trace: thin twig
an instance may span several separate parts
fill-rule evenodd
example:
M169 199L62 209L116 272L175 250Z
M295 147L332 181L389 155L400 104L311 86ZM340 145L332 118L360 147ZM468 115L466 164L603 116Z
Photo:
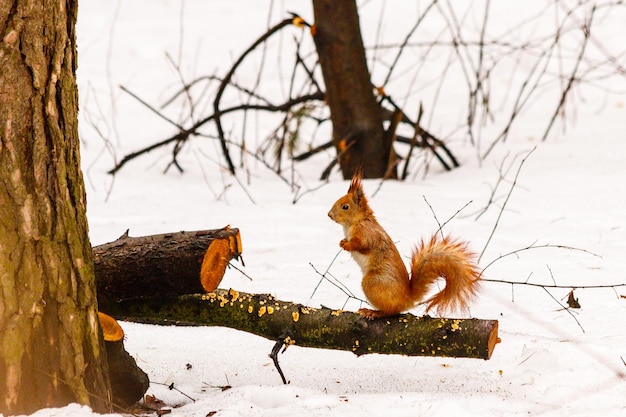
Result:
M597 257L602 258L602 256L589 251L585 249L577 248L569 246L556 244L548 244L536 245L536 242L535 242L523 248L517 249L508 253L500 255L486 265L480 272L479 277L483 275L485 270L498 261L509 256L516 255L522 252L534 249L548 248L561 249L576 251L581 252ZM492 281L495 282L507 282L505 281ZM568 288L572 288L569 285Z
M329 272L331 267L334 263L337 258L342 251L343 250L339 250L330 263L324 272L325 273L320 273L313 264L309 262L309 264L317 274L321 276L321 279L315 287L310 297L312 299L320 285L325 280L337 288L342 292L350 299L354 299L361 302L367 302L361 299L352 293L349 288L336 278Z
M332 141L329 141L325 143L307 151L299 155L294 156L293 160L298 161L302 161L318 153L328 149L332 148L333 144Z
M542 287L545 292L564 310L569 314L571 315L581 329L584 334L586 332L585 331L581 324L571 311L550 293L546 287Z
M440 223L435 212L433 208L426 198L427 197L423 196L424 201L425 201L432 213L434 218L438 225L438 230L434 233L436 234L440 233L443 240L445 237L443 233L443 228L453 219L458 215L467 207L474 201L471 200L469 201L459 209L443 223Z
M165 100L160 107L163 110L175 101L179 96L187 91L191 91L192 87L203 81L212 81L223 82L223 78L213 75L206 75L197 78L182 86L180 89L175 91L172 96ZM230 85L233 88L255 99L270 105L273 104L268 99L247 88L246 88L231 80Z
M413 34L417 29L425 18L431 9L437 2L437 0L433 0L426 8L407 35L406 35L404 40L400 46L396 55L393 61L390 66L387 74L381 86L387 85L396 66L409 40Z
M442 224L441 227L442 229L453 219L457 216L466 208L471 204L473 203L473 200L471 200L466 203L460 208Z
M195 109L195 104L192 96L190 93L189 89L185 88L183 90L187 102L189 106L189 118L193 124L194 118ZM174 69L179 79L180 83L184 86L186 85L179 63L174 62L173 58L171 57L169 53L166 53L166 59Z
M169 390L174 390L178 392L192 401L195 402L196 400L185 393L174 386L174 383L166 384L168 383L163 383L152 381L150 381L151 384L155 384L164 386L168 387Z
M294 192L294 197L292 201L292 204L296 204L302 197L311 192L317 191L323 187L328 184L328 181L325 181L316 186L312 188L308 188L305 192L300 193L300 191L302 187L298 187L295 193Z
M500 220L508 202L512 193L516 186L519 175L524 164L528 158L534 151L536 148L535 146L522 160L519 166L510 189L498 215L496 221L479 257L477 262L480 262L491 240L494 235L497 228Z
M596 8L595 4L591 10L589 17L581 29L583 33L583 42L573 69L571 73L566 86L561 95L560 100L550 120L541 140L545 141L557 117L562 110L566 99L575 82L578 81L577 73L580 63L584 56L589 39L589 33Z
M253 281L253 278L240 268L235 265L231 262L229 262L228 267L231 267L239 272L251 281ZM243 262L242 263L243 265Z
M247 55L253 51L259 45L263 43L274 34L283 28L293 23L293 18L288 18L275 25L260 37L249 47L244 52L237 60L225 76L217 91L213 104L215 124L218 132L218 138L220 142L223 154L228 166L229 171L234 175L235 173L235 168L230 156L226 142L221 120L221 116L223 113L220 109L221 98L225 90L238 67L243 62Z
M534 283L526 281L521 281L505 280L493 279L481 278L481 282L486 282L503 284L514 285L519 285L544 288L563 289L613 289L621 287L626 287L626 283L609 284L601 285L570 285L548 284L544 284Z
M505 179L508 173L517 157L518 156L514 157L506 171L503 174L503 169L504 163L509 156L508 153L501 162L499 169L499 175L498 179L495 184L492 188L490 196L485 206L476 216L475 220L479 220L482 215L486 213L491 206L496 200L495 196L498 189L500 185Z
M212 114L200 120L199 120L190 127L186 129L181 128L180 132L168 138L132 153L128 154L121 159L112 169L107 172L110 174L114 174L121 169L124 165L142 154L147 153L153 150L177 141L186 140L190 135L197 134L196 130L208 122L212 121L216 118L216 114ZM323 100L323 93L314 93L299 97L278 105L263 105L259 104L249 105L236 105L219 111L222 115L246 109L267 111L270 112L283 112L295 105L312 100ZM147 106L158 114L161 114L151 106ZM169 120L170 123L177 125L174 121ZM161 115L162 118L168 119Z
M422 131L420 127L421 120L423 115L423 106L421 101L418 109L418 113L416 121L414 125L414 132L411 141L408 154L407 154L403 170L401 175L401 179L405 180L408 174L408 169L414 148L417 146L417 138L421 135Z
M160 118L172 125L181 131L185 130L181 125L166 116L154 107L141 98L139 96L123 85L119 85L120 89L126 93L146 107L150 110Z
M420 135L423 139L421 143L423 148L428 148L448 172L452 169L448 163L437 153L437 147L441 148L451 160L453 167L458 167L459 163L446 146L444 142L440 140L425 130L420 128ZM402 116L401 122L412 124L410 125L414 127L416 122L411 120L389 95L383 93L381 101L386 101L394 108L393 115L396 111L400 111ZM401 137L397 135L396 140L399 142L411 144L412 140L408 139L405 140ZM429 138L433 143L429 143Z
M441 236L443 240L444 236L442 229L443 227L438 218L433 208L427 199L426 196L423 196L423 198L430 210L438 226L438 229L436 233L441 233Z
M473 144L479 147L480 143L480 127L482 123L478 123L479 129L479 137L474 139L473 130L474 123L476 120L476 116L478 105L478 97L480 92L483 98L483 105L488 102L487 98L483 89L483 77L485 37L490 7L490 1L487 0L485 4L485 9L478 48L478 62L475 74L475 79L476 81L475 88L470 91L468 126L468 130L470 133L470 138ZM489 111L487 107L486 112Z

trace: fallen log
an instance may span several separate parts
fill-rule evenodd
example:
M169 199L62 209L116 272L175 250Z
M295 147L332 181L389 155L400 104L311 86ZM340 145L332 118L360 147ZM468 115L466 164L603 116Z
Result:
M252 333L273 340L283 340L286 345L295 343L300 346L351 351L357 355L372 353L397 354L412 356L438 356L489 359L498 340L498 320L461 319L418 317L408 314L387 318L368 320L355 313L325 308L314 308L279 300L269 295L248 294L230 290L217 290L213 293L172 296L157 296L102 302L99 308L120 320L166 325L224 326Z
M400 354L414 356L445 356L489 359L497 342L498 321L419 317L408 314L370 321L354 313L324 308L313 308L276 299L269 295L256 295L220 290L207 294L216 287L229 261L241 255L241 244L238 229L227 227L223 229L173 233L132 238L126 233L116 241L93 248L99 309L119 319L148 323L186 325L219 325L249 332L276 341L283 339L286 344L297 342L299 346L348 350L358 355L369 353Z
M227 226L221 229L171 233L138 237L130 237L127 232L115 241L94 247L93 250L98 302L102 303L119 300L147 297L157 294L171 296L206 292L200 278L203 271L206 281L215 281L215 277L210 276L210 270L220 270L219 279L230 259L239 257L241 250L238 229ZM203 261L208 253L208 249L214 241L235 242L236 249L220 259L209 259L211 269ZM210 290L216 287L217 283L213 282L214 286Z

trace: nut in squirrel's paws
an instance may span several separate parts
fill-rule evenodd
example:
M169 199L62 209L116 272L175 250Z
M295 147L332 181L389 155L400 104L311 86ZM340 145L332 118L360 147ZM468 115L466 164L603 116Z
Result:
M383 317L385 317L385 315L382 311L369 309L365 308L362 308L358 310L358 314L362 316L367 319L372 320L376 318Z

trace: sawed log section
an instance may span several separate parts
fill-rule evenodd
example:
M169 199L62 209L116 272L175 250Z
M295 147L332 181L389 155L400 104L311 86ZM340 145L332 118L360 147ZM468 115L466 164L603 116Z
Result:
M138 237L130 237L127 231L117 240L93 248L97 293L99 303L121 300L149 297L155 295L164 296L206 292L200 280L205 254L213 241L229 241L234 238L239 239L239 229L227 226L221 229L171 233ZM223 268L233 258L238 257L240 253L234 252L227 259L223 259Z
M285 343L308 347L347 350L359 355L371 353L399 354L413 356L438 356L489 359L498 341L498 320L492 320L419 317L408 314L383 319L367 320L355 313L325 308L314 308L279 300L269 295L243 293L232 290L217 290L212 293L204 293L199 277L203 255L212 239L227 239L233 233L238 233L236 228L193 232L185 232L136 238L125 236L112 243L94 248L99 307L104 312L122 320L165 325L217 325L249 332L275 341L283 339Z

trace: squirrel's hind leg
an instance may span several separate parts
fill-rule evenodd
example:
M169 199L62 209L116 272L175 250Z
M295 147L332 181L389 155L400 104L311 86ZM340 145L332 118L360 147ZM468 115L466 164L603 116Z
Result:
M387 317L391 315L389 314L379 310L374 310L366 308L362 308L358 310L358 314L362 316L367 319L372 320L376 318L385 317Z

